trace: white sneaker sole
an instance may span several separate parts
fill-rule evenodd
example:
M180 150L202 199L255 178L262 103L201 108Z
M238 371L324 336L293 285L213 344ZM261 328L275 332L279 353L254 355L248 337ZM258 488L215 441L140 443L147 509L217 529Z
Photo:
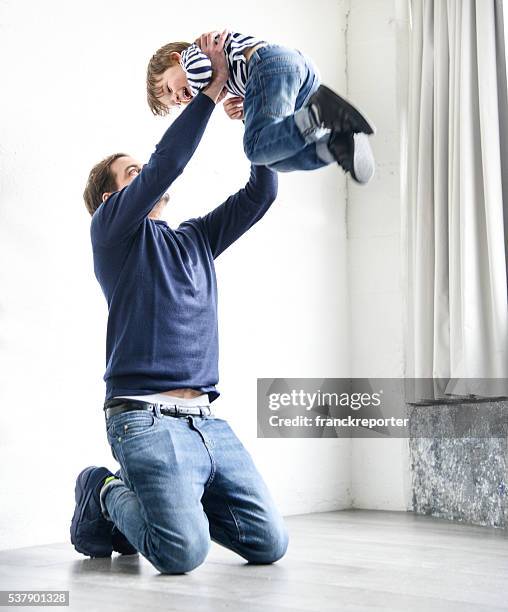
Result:
M371 147L370 148L369 137L364 133L360 132L353 135L354 143L354 149L353 162L354 174L353 178L360 184L366 184L373 178L375 171L375 162Z

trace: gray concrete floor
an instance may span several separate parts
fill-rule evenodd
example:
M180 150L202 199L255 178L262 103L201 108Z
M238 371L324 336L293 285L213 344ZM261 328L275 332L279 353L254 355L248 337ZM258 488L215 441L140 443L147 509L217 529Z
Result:
M286 557L272 566L248 566L240 557L214 544L206 562L187 576L162 576L140 555L124 557L115 555L110 559L89 559L77 554L69 543L62 543L0 552L0 590L63 589L70 591L70 610L91 612L96 611L164 610L169 611L287 612L345 610L381 610L413 612L508 610L508 534L503 530L451 523L443 520L406 513L352 510L287 517L291 542Z

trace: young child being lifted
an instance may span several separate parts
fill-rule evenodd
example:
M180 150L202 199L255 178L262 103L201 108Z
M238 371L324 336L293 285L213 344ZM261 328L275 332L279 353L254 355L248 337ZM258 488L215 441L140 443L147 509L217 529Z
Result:
M234 96L224 102L226 113L233 119L243 119L245 124L244 147L247 158L254 164L265 165L277 171L312 170L325 166L335 161L359 183L367 184L374 174L375 164L368 137L376 131L363 114L349 102L321 83L319 73L309 57L297 50L269 43L261 39L225 30L202 35L195 43L177 42L168 43L159 49L150 60L147 71L147 95L149 106L155 115L165 116L172 107L188 104L209 82L212 75L211 61L200 49L213 44L221 45L224 49L229 69L229 78L225 89Z

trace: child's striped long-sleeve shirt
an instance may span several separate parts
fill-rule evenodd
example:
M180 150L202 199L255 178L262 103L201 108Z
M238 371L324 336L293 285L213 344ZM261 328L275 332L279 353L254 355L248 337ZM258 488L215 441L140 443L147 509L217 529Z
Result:
M244 97L247 78L247 65L243 50L266 41L247 35L236 33L230 33L227 38L224 49L229 69L229 78L226 84L227 90L232 94ZM181 64L186 73L191 92L195 96L208 85L212 77L212 68L210 60L201 50L196 43L194 43L181 53Z

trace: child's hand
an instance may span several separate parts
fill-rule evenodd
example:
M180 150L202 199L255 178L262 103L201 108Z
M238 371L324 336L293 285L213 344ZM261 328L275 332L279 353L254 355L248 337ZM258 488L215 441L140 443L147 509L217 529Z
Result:
M224 109L228 117L233 120L240 120L244 118L243 103L244 99L239 96L235 96L227 99L224 103Z

